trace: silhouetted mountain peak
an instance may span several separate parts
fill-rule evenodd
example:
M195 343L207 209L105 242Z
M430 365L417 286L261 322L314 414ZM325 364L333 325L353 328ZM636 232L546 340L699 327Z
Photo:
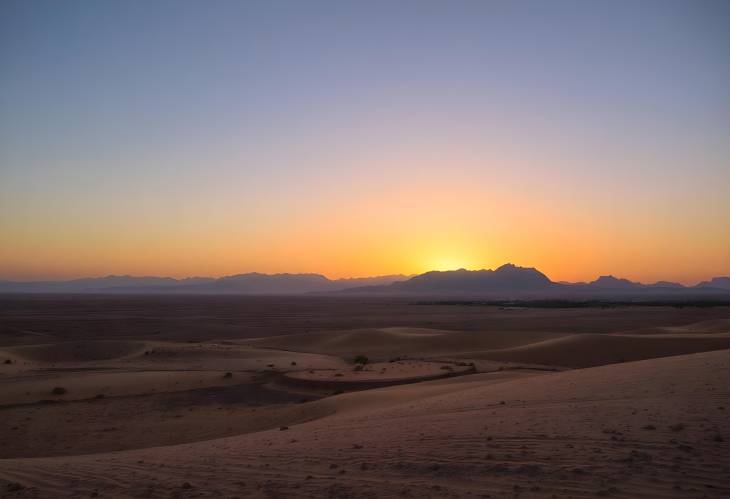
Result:
M682 284L674 282L666 281L658 281L648 286L654 287L667 288L674 288L679 289L684 287Z
M725 289L730 290L730 277L726 276L719 276L713 278L709 281L704 281L699 283L696 287L701 288L710 288Z
M246 281L269 280L275 280L284 281L288 280L293 281L329 281L326 277L320 274L309 273L305 274L277 273L279 274L266 274L255 272L249 272L251 273L239 274L222 277L218 281Z
M597 279L589 284L589 286L596 287L605 288L620 289L640 287L641 284L633 282L627 279L621 278L617 278L612 275L604 275L606 276L601 276Z
M554 285L545 275L533 268L525 268L510 264L505 264L495 270L470 270L462 269L446 271L431 271L414 277L406 281L394 283L381 289L382 292L444 293L467 294L510 292L533 292L543 290Z

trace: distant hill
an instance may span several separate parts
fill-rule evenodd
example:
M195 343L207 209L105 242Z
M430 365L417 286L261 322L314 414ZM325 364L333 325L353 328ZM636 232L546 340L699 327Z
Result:
M668 288L681 289L685 287L682 284L674 282L662 281L658 281L658 282L648 285L649 286L653 287Z
M730 277L715 277L708 281L704 281L700 283L695 287L699 288L712 288L717 289L730 290Z
M30 282L0 281L0 292L45 293L94 293L113 288L158 286L163 287L176 285L181 282L173 278L157 277L111 276L78 279L63 281L36 281Z
M592 289L615 290L626 290L640 288L643 285L621 278L617 278L608 274L608 276L601 276L594 281L584 286Z
M272 274L248 273L220 278L207 283L180 288L180 292L188 293L219 294L258 294L262 295L281 294L298 294L335 292L356 286L389 284L409 277L401 275L382 276L365 278L355 278L331 280L321 274Z
M96 293L139 294L244 294L255 295L320 293L340 291L351 287L360 286L389 284L399 280L406 280L409 276L395 275L331 280L320 274L272 274L248 273L218 278L197 277L181 279L153 277L112 276L61 281L46 281L26 282L0 281L0 292L11 293Z
M534 292L538 293L560 285L552 282L544 274L533 268L523 268L510 264L506 264L495 270L483 270L471 271L463 269L451 271L432 271L411 278L407 280L386 285L346 290L350 292L360 293L411 294L454 294Z

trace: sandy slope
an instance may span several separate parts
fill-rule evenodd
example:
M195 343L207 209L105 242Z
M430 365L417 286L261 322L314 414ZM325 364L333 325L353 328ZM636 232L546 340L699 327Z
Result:
M294 362L301 366L329 367L333 368L345 366L340 359L321 355L254 348L229 342L217 342L213 341L189 343L150 341L97 341L68 342L0 348L0 359L11 359L15 365L0 364L0 373L4 369L13 369L19 371L43 368L86 368L90 366L106 368L122 368L152 366L158 369L166 368L205 369L214 364L219 370L229 367L236 369L253 369L265 367L271 364L278 368L289 368Z
M78 361L76 362L99 361L123 358L138 353L144 349L146 342L136 341L113 341L106 341L78 342L74 341L13 347L6 349L7 353L17 358L38 362L49 363Z
M321 397L318 391L282 390L267 386L269 378L290 371L313 369L335 370L352 367L339 358L314 354L257 349L219 342L189 343L121 341L87 341L12 347L0 349L0 458L70 455L191 442L273 428L291 419L288 410L303 401ZM63 388L64 393L55 393L54 388Z
M421 328L394 328L364 329L279 336L246 341L245 344L256 347L334 355L351 358L361 354L377 360L387 360L396 357L419 357L452 355L466 352L519 346L535 342L564 336L565 334L534 331L452 331Z
M628 334L651 334L684 333L698 333L702 334L725 333L730 334L730 319L723 319L713 319L694 322L682 325L664 326L647 327L630 330L624 332Z
M463 357L471 359L481 359L569 367L587 367L691 353L730 348L730 334L678 334L626 335L590 334L579 334L529 344L513 348L464 353Z
M689 353L730 348L730 332L702 333L698 331L724 331L722 321L684 326L680 333L628 334L575 334L571 335L541 332L490 331L480 332L457 332L416 328L390 328L371 330L359 330L335 333L317 333L282 336L246 341L251 346L343 356L361 353L379 359L397 356L422 357L455 357L527 364L566 367L585 367Z
M245 346L212 342L200 343L88 341L83 343L67 342L0 349L0 359L9 359L11 364L0 363L0 405L30 403L45 399L64 400L81 400L99 395L112 396L178 391L211 386L223 386L246 379L251 373L263 370L288 371L311 369L342 369L348 367L347 363L339 358L323 355L252 348ZM62 387L68 391L61 395L53 395L53 387ZM234 379L225 379L221 376L228 371L238 373Z
M18 491L4 488L9 496L82 497L96 493L101 497L362 497L553 497L721 497L730 494L730 349L556 373L538 374L505 372L470 376L343 395L297 406L292 418L312 421L274 430L186 445L74 457L0 460L0 478L21 484Z

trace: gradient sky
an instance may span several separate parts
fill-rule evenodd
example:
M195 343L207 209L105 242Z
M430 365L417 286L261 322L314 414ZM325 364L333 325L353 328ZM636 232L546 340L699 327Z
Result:
M248 272L319 272L332 277L421 272L431 269L490 268L509 261L539 268L555 280L589 280L608 273L643 281L669 279L689 283L730 272L730 1L369 1L16 1L0 2L0 278L33 279L119 274L189 276Z

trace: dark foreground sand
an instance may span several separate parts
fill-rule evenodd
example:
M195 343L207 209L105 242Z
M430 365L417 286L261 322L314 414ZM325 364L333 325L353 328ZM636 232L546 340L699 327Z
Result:
M0 420L0 497L698 497L730 497L730 314L727 309L675 309L636 307L621 311L599 309L510 311L475 307L420 308L406 303L346 303L353 327L343 327L345 318L332 304L334 318L301 319L306 332L292 333L299 318L268 319L271 308L256 312L251 303L243 301L249 315L230 315L234 302L214 304L191 342L189 329L178 338L175 319L145 336L143 326L130 327L130 334L105 334L116 322L139 321L152 310L114 301L105 318L98 302L76 304L66 316L56 302L9 305L0 300ZM263 322L291 325L253 340L244 325ZM462 326L466 317L481 328L447 328L449 313ZM100 332L93 334L85 309L91 307ZM226 319L235 323L222 337L213 336ZM356 354L369 357L364 368L352 363ZM404 311L413 323L405 324L392 310ZM63 325L55 335L49 315ZM312 304L295 303L291 309L302 311ZM73 333L74 313L80 327Z

